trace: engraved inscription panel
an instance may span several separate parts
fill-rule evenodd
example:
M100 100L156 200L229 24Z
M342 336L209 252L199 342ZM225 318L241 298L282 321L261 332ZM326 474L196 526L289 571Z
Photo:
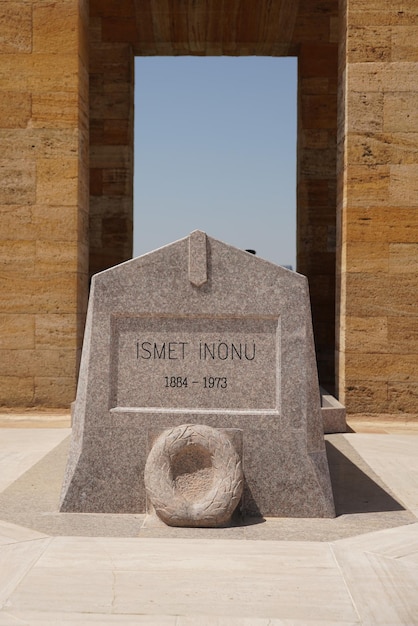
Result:
M111 406L135 407L217 409L277 409L277 377L279 372L278 353L278 319L260 319L236 318L232 319L184 318L113 318L112 323Z

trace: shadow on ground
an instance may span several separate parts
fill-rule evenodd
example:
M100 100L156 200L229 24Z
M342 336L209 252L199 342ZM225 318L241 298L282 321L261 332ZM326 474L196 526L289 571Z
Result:
M58 513L59 497L69 448L69 437L0 494L0 519L53 536L137 537L142 538L189 538L299 541L331 541L366 533L406 525L417 521L414 515L402 505L358 454L343 435L328 435L326 444L337 517L324 519L288 518L252 518L242 521L234 520L234 524L227 528L206 529L202 528L171 528L160 524L154 525L145 514L108 514Z
M337 516L342 515L361 513L373 513L405 510L401 503L396 500L379 478L363 460L346 440L338 439L338 447L328 440L326 444L326 448L336 511Z

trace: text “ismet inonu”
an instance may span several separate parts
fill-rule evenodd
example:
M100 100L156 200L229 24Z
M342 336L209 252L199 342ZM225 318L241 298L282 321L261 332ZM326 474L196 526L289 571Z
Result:
M200 341L196 344L183 341L166 341L162 342L137 340L136 345L136 358L142 362L169 361L185 361L190 358L195 362L210 363L231 361L237 363L252 362L256 360L257 351L255 342ZM178 389L196 385L202 386L206 389L228 389L228 379L224 376L215 376L209 375L201 377L172 375L162 377L166 388Z

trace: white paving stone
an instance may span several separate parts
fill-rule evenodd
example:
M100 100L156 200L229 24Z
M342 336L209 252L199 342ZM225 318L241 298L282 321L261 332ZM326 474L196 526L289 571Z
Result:
M250 571L242 573L239 577L229 575L220 568L219 572L194 572L187 575L183 573L162 572L144 577L141 573L123 572L116 574L116 591L115 608L120 613L163 613L181 615L201 612L208 616L253 617L273 618L279 615L284 618L307 619L312 615L325 622L331 620L345 622L353 622L356 617L355 610L336 568L327 572L319 571L312 564L312 572L306 570L302 573L298 568L288 568L275 574L255 575ZM329 602L330 593L333 599Z
M161 558L163 554L165 566L171 570L195 571L204 565L205 571L217 572L221 569L239 574L246 571L263 574L277 572L278 568L286 568L289 564L301 568L311 568L313 563L320 568L334 567L334 559L326 543L302 542L250 541L199 539L168 539L164 538L142 539L133 544L131 539L113 538L98 538L96 540L110 557L117 570L125 571L142 569L160 571L162 566Z
M25 541L42 538L47 536L29 528L27 528L11 523L0 520L0 546L2 545L19 542L20 541Z
M8 612L3 614L0 611L0 626L17 626L21 625L34 626L50 626L54 625L65 626L79 626L86 624L108 625L109 624L125 626L177 626L176 616L172 616L156 615L157 616L141 615L129 616L98 613L94 614L88 613L68 613L49 611L47 613L35 611L17 611L12 613Z
M0 492L5 489L66 438L71 433L71 429L66 428L54 429L16 429L0 428Z
M335 542L333 550L363 623L368 624L403 625L407 626L418 624L418 523L406 526Z
M295 619L257 618L214 617L195 615L189 616L177 616L176 626L307 626L336 626L343 623L346 626L354 626L359 624L358 621L350 623L341 621L317 620L306 617L302 620Z
M20 611L54 611L88 613L180 616L189 614L224 617L274 618L279 614L283 618L304 620L313 616L324 622L356 623L356 613L328 544L269 542L178 540L150 539L90 539L73 537L53 539L44 553L9 599L7 608L15 614Z
M71 537L49 537L28 528L0 520L0 626L35 626L97 624L171 626L308 626L356 625L418 626L418 523L357 536L331 543L323 542L153 538ZM352 434L344 436L403 504L416 511L418 506L418 436ZM1 484L9 484L67 437L68 429L0 429L0 473L5 462L8 474Z
M17 617L6 611L2 611L0 608L0 626L29 626L30 622Z
M113 593L114 577L110 560L106 557L98 547L94 539L72 538L65 542L65 538L52 539L48 548L15 591L9 598L8 605L8 610L33 610L41 612L56 611L67 613L111 613L113 604ZM74 551L73 559L68 559L68 554L72 547Z
M418 435L365 434L360 433L345 435L345 437L361 456L398 498L401 503L418 516Z
M13 591L32 568L47 547L51 540L48 538L29 541L25 541L4 545L0 547L0 607L4 606Z

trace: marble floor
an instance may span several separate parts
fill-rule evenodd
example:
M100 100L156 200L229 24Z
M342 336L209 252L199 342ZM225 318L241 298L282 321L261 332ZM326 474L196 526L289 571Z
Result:
M382 625L418 624L418 430L384 427L326 437L338 517L334 520L296 520L268 519L256 524L239 525L226 529L166 529L142 515L87 515L58 513L58 498L70 430L62 416L50 416L41 424L27 415L16 421L0 418L0 609L0 626L97 624L195 626L253 626L359 624Z

